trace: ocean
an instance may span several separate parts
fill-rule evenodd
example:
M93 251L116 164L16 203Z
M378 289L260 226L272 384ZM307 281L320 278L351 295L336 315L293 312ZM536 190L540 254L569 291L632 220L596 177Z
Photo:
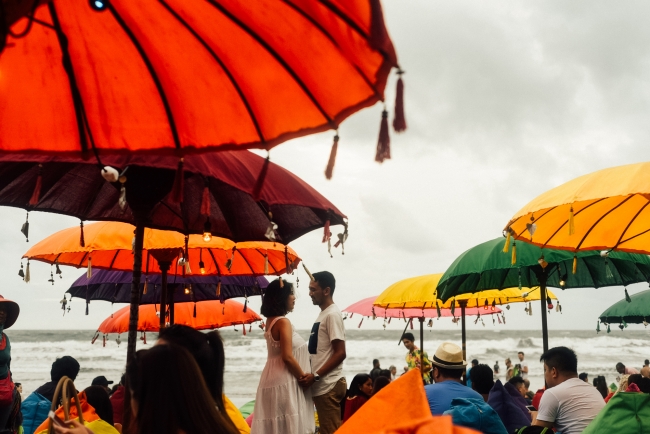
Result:
M101 375L118 382L124 369L126 354L126 335L122 336L121 346L117 344L113 335L103 347L101 336L94 344L90 343L95 332L88 330L71 331L53 330L9 330L5 333L10 337L12 348L11 368L14 380L23 384L24 397L48 380L52 362L58 357L69 355L75 357L82 367L75 383L79 391L88 386L94 377ZM550 346L569 346L577 352L580 372L587 372L591 378L596 375L604 375L609 383L616 381L615 364L620 361L629 366L640 368L644 360L650 358L649 330L621 330L613 328L611 333L590 331L550 331ZM222 329L221 334L224 340L226 356L225 391L235 404L240 406L253 399L266 357L266 349L263 332L254 324L245 337L241 327ZM542 350L541 332L534 330L510 331L488 329L468 332L468 360L476 359L492 367L497 360L502 369L501 377L505 376L504 361L508 356L515 362L518 351L524 351L530 367L531 390L535 390L543 385L543 369L539 361ZM344 364L344 374L350 382L356 373L368 373L372 367L372 359L378 358L383 369L395 364L399 374L405 365L404 358L406 351L402 345L397 345L402 330L363 330L353 329L347 331L347 358ZM460 344L460 330L434 330L425 328L425 349L431 356L440 342L451 341ZM149 333L146 346L141 340L138 344L138 349L153 346L156 335ZM307 339L310 331L301 329L300 334ZM418 329L411 331L417 336Z

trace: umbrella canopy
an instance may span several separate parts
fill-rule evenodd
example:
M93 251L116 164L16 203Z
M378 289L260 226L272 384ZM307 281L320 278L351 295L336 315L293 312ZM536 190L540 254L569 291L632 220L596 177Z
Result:
M141 220L150 228L200 234L208 230L213 235L237 241L266 241L271 219L277 224L275 234L280 242L287 243L317 228L330 224L343 224L345 217L334 205L297 176L277 165L269 163L261 190L256 178L266 162L263 158L250 152L222 152L214 154L186 156L180 168L177 156L120 155L103 157L103 163L124 173L124 183L107 181L94 161L68 156L49 157L27 154L0 154L0 205L17 207L32 211L53 212L76 217L82 220L117 221L135 224ZM121 207L122 186L126 203Z
M608 308L599 316L600 321L606 324L615 323L619 323L624 326L627 323L633 323L638 324L643 323L646 327L650 318L650 290L646 290L629 297L629 300L626 298L619 301Z
M8 2L9 37L4 24L0 26L0 52L7 45L0 59L2 78L0 82L0 125L20 128L0 128L1 151L30 151L50 154L127 153L178 152L189 153L215 150L257 148L268 149L288 139L336 128L349 115L382 99L389 71L398 64L395 51L386 30L379 0L314 1L308 0L242 2L231 0L188 2L180 0L152 1L106 0L94 1L53 0L36 7L33 17L12 21L30 12L23 2Z
M514 265L512 252L504 253L505 238L498 238L480 244L462 253L452 264L441 278L438 285L438 295L441 300L446 301L454 296L482 291L488 289L502 289L516 287L520 284L525 287L535 287L541 284L540 277L545 270L547 275L547 286L558 288L596 288L612 286L624 286L639 282L650 281L650 258L646 255L612 252L605 256L596 251L589 251L574 253L560 250L544 249L525 243L516 243ZM544 270L539 262L542 256L547 264ZM573 274L574 257L576 266ZM508 246L511 251L514 246Z
M377 298L373 296L361 300L353 304L342 310L345 313L349 313L351 318L353 314L358 314L367 317L392 318L449 317L456 317L457 315L448 308L441 308L438 316L438 309L429 307L425 309L409 308L404 309L398 308L394 308L386 309L372 305L376 302ZM496 314L501 313L501 309L497 308L487 311L482 308L473 307L466 310L466 315L471 316L477 315Z
M175 301L180 303L194 301L201 302L207 300L226 299L259 295L268 285L268 280L261 276L256 277L248 276L203 276L191 275L184 278L180 276L173 276L167 286L173 291ZM129 303L132 278L131 272L98 270L93 272L90 279L86 272L78 278L66 292L72 297L87 300L100 300L115 303ZM160 304L161 296L161 274L149 274L146 276L142 276L140 288L141 293L140 304ZM216 286L220 283L221 298L216 295ZM144 293L144 285L147 281L147 291ZM189 293L184 293L186 288L190 289Z
M132 245L134 230L134 226L125 223L113 222L98 222L84 226L84 247L80 246L78 227L68 228L54 234L35 244L23 257L48 263L84 267L91 266L100 269L124 271L131 271L133 267ZM186 258L189 262L189 267L172 267L169 272L173 274L218 275L247 275L282 274L287 272L287 268L295 269L300 261L294 250L279 243L265 242L245 242L235 243L224 238L212 237L208 242L200 235L189 235ZM172 251L169 261L183 255L185 247L185 237L178 232L145 229L143 251L145 258L143 268L146 273L157 273L161 271L158 263L155 259L157 250Z
M498 305L539 300L540 296L539 288L509 288L502 290L485 290L472 294L468 293L459 295L442 302L438 297L438 285L443 274L430 274L402 280L390 286L375 299L374 304L376 308L411 308L417 310L435 308L436 305L440 307L442 312L451 308L453 304L459 307L459 301L466 301L466 308L481 308L479 311L488 306ZM549 291L548 296L553 299L558 299L555 295ZM465 314L469 315L471 310L467 309Z
M185 325L198 330L206 330L241 324L249 324L261 320L260 316L249 308L234 300L226 300L225 304L213 300L199 303L180 303L176 305L177 324ZM129 332L129 306L119 310L103 321L97 331L104 334ZM145 332L160 331L158 313L155 305L142 305L139 309L138 331Z
M650 254L650 180L650 162L646 162L609 168L581 176L548 191L535 198L516 213L506 226L506 230L513 234L516 238L539 246L573 251L613 249L623 251Z

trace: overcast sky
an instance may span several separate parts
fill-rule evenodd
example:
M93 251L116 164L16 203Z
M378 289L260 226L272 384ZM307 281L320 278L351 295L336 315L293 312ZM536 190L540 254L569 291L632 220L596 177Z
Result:
M389 285L404 278L443 271L459 254L478 243L497 237L511 216L537 194L580 175L606 167L648 160L650 155L650 28L647 24L650 2L641 1L485 1L383 0L387 23L405 74L407 131L399 135L391 132L393 158L381 165L373 161L382 107L378 104L349 118L340 129L341 138L333 181L325 181L323 174L334 133L330 132L289 142L274 149L270 158L305 179L350 217L350 234L344 257L338 251L331 260L320 240L322 230L307 235L291 244L312 271L329 270L338 278L335 300L341 309L360 299L381 293ZM89 316L84 315L83 300L74 300L71 313L62 318L59 301L67 288L83 271L64 267L64 279L49 285L49 266L32 263L32 282L25 284L17 275L21 257L29 246L19 231L26 212L0 207L2 273L4 280L0 294L20 303L22 311L16 328L49 329L95 329L113 308L106 302L92 302ZM595 329L597 315L624 296L623 288L558 291L564 314L551 313L548 326L555 329ZM79 224L73 218L32 212L30 240L37 241L59 229ZM296 311L290 316L298 328L309 328L319 312L307 295L307 278L302 272ZM538 305L532 317L524 316L522 304L507 312L509 329L537 329L541 325ZM395 84L393 76L386 91L388 105L392 110ZM448 319L435 322L435 328L456 328ZM381 328L381 321L363 323L364 328ZM629 287L630 294L646 289L646 284ZM258 300L250 305L258 310Z

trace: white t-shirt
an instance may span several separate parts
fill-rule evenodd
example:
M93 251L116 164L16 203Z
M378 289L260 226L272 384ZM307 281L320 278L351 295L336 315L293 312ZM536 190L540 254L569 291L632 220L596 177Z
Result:
M521 368L521 372L520 374L523 379L527 379L528 377L528 373L526 373L525 374L524 369L528 370L529 369L527 361L523 360L521 360L520 363Z
M332 304L319 314L312 328L308 346L311 357L312 373L317 372L333 354L332 341L337 340L345 341L345 330L341 312L335 304ZM342 376L342 363L324 376L321 376L320 381L314 383L312 387L312 392L313 396L320 396L330 391Z
M597 415L605 405L604 399L595 387L577 378L573 378L545 391L540 401L537 419L546 422L554 422L557 430L563 434L580 434Z

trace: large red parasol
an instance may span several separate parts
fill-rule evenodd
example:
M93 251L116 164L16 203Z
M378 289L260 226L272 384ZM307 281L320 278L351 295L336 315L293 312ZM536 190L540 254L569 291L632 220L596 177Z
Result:
M0 72L0 150L15 152L31 151L43 154L135 153L183 153L254 148L269 149L286 140L335 128L352 113L384 99L384 90L390 69L399 67L394 48L386 30L380 0L259 0L255 1L223 0L190 1L180 0L82 0L22 1L2 0L9 26L0 22ZM406 128L400 103L394 124L398 132ZM31 16L12 22L22 13ZM33 15L25 4L34 4Z

